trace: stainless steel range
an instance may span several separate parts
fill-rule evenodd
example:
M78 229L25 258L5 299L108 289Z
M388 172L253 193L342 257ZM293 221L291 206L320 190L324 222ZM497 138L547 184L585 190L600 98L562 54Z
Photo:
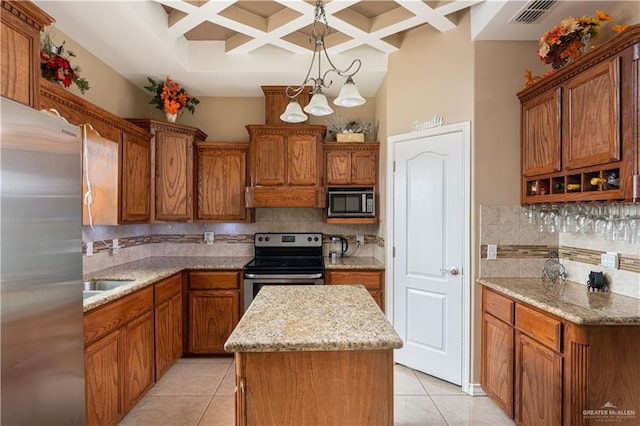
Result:
M263 285L324 285L324 265L322 255L322 248L323 238L322 233L256 233L254 239L254 259L244 266L244 310L245 312Z

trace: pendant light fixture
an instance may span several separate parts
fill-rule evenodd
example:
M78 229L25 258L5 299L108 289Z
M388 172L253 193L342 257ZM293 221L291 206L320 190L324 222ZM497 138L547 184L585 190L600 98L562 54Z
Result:
M331 86L332 80L326 81L328 73L334 73L341 77L346 77L346 81L338 97L334 100L334 104L345 107L354 107L364 104L365 100L360 94L352 77L361 69L361 59L356 59L344 70L338 69L331 60L324 44L325 38L331 31L327 21L323 1L316 0L315 14L310 41L314 43L314 50L310 66L302 83L298 87L288 86L285 93L291 100L285 111L280 117L283 122L298 123L306 120L307 116L303 113L297 100L297 96L304 90L306 86L310 84L312 97L308 105L304 107L304 112L316 116L325 116L334 112L329 105L323 91ZM330 68L322 72L322 59L323 55ZM311 77L312 73L317 66L317 77Z

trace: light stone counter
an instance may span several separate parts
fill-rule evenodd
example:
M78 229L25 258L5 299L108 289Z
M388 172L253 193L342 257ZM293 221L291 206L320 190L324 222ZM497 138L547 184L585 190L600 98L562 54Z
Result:
M232 269L241 270L244 265L250 261L252 257L153 257L128 263L91 273L84 276L84 282L96 279L125 280L133 280L132 282L112 290L105 291L100 294L84 299L83 307L86 312L131 293L184 270L209 270Z
M539 278L478 278L478 283L520 301L577 324L584 325L640 325L640 300L609 292L590 292L585 285L569 281L565 283L563 292L559 283L542 282Z
M384 270L385 266L383 263L372 257L339 257L332 261L329 257L325 257L324 262L325 270L338 270L342 269L355 270L359 269L366 270Z
M266 286L262 288L224 345L227 352L281 352L375 350L394 349L402 347L402 341L364 287L357 285L334 285L330 286Z

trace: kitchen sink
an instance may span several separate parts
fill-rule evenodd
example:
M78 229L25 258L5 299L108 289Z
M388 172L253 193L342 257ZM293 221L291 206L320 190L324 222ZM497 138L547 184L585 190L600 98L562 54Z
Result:
M101 280L97 280L85 281L83 284L83 292L97 292L111 290L122 286L132 282L134 280Z
M83 290L83 299L84 299L100 294L104 293L104 291L96 290Z

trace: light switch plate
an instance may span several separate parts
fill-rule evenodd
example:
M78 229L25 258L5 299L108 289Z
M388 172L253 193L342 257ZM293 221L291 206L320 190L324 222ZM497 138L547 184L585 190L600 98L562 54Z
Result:
M487 260L497 260L497 245L493 244L488 244L487 247Z
M93 242L89 242L91 241L87 242L86 243L86 256L92 256L93 254Z
M213 231L206 231L208 232L204 232L204 239L207 245L213 245L214 239L215 239L215 235Z

